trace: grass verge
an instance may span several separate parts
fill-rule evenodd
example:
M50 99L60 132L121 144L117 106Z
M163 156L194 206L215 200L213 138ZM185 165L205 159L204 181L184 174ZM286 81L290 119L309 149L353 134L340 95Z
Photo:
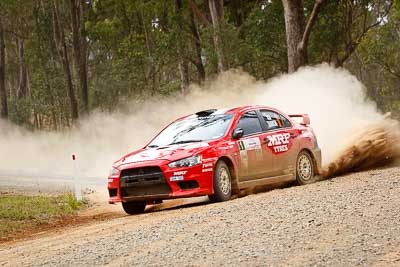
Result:
M33 232L42 230L51 225L56 223L61 219L75 214L77 210L81 208L84 203L76 200L73 194L66 194L55 196L48 196L44 195L32 196L9 194L0 194L0 241L7 241L22 236L27 232L31 233Z

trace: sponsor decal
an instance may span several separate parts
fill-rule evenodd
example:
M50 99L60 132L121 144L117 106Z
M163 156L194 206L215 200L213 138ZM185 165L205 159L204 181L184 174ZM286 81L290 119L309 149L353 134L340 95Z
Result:
M248 164L247 159L248 161L248 157L247 152L250 151L255 151L256 153L256 159L259 160L263 160L263 156L261 144L260 140L257 136L256 138L251 138L238 141L239 151L240 149L240 154L242 162L244 168L247 168Z
M282 153L287 151L289 150L291 145L290 138L290 133L283 133L281 134L276 134L268 136L267 137L268 141L267 146L276 154Z
M267 121L267 124L269 128L273 128L278 127L278 125L277 121Z
M178 172L174 172L173 175L176 176L184 175L188 172L186 171L176 171Z
M205 163L203 164L203 168L208 168L213 166L213 165L212 161L211 163Z
M238 141L238 145L240 150L252 150L261 149L261 143L258 137L256 138L251 138Z
M202 161L203 163L216 161L218 158L214 157L215 158L210 158L204 159L203 157Z
M171 176L170 179L171 182L176 181L180 181L184 180L184 176L182 175L178 175L180 176Z
M203 163L202 168L203 168L202 170L203 174L205 172L209 172L213 171L213 162L208 162L210 163Z

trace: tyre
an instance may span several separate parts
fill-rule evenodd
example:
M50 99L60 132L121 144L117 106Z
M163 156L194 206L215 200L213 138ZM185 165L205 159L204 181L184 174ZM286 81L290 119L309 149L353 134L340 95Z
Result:
M220 202L229 200L231 197L232 186L231 183L231 176L229 168L224 161L218 161L215 167L214 171L213 184L214 194L209 196L210 200L213 202Z
M131 215L136 214L143 213L145 209L146 205L146 202L145 202L139 201L141 202L122 202L122 206L124 210L126 213Z
M296 178L297 182L299 185L303 185L313 183L317 181L317 177L315 175L314 165L313 160L311 156L308 152L304 151L301 151L298 156L297 158L296 165Z

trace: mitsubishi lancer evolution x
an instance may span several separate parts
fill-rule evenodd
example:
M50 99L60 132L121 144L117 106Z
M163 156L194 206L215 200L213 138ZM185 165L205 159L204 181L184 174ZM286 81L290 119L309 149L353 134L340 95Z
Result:
M208 195L211 201L219 202L228 200L240 191L258 186L294 181L301 185L316 182L321 163L321 151L307 114L288 115L274 108L265 106L246 106L230 109L213 109L201 111L178 119L165 128L144 147L125 156L114 163L108 178L109 203L122 202L123 209L129 214L143 213L147 204L160 202L167 199Z

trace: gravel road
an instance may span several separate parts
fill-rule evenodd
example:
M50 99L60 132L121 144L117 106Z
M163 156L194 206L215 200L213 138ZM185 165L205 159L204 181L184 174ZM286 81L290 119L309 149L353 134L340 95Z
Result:
M306 186L285 188L239 198L225 203L211 204L204 203L158 211L149 212L136 216L126 216L75 228L71 227L50 235L39 236L35 239L0 246L0 266L96 266L100 265L123 266L159 266L170 265L187 266L230 265L243 266L383 266L400 266L400 168L389 168L350 175Z

